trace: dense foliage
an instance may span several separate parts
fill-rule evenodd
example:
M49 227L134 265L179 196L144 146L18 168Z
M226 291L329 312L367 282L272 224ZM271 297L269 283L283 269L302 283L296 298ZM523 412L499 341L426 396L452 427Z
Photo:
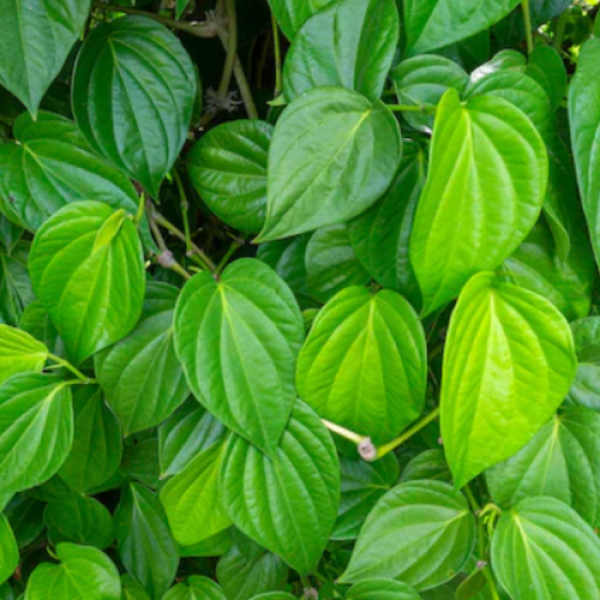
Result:
M124 0L118 7L103 0L0 0L0 600L520 600L599 600L600 594L600 299L597 293L600 258L600 20L596 0Z

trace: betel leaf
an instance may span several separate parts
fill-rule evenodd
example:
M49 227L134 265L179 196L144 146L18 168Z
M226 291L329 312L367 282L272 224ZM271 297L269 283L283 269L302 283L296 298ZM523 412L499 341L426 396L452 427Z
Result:
M9 521L19 548L23 548L35 541L45 528L44 517L45 504L33 498L15 495L5 508L5 513Z
M29 248L27 243L19 243L10 256L0 250L0 322L15 326L19 324L20 317L27 306L34 301L34 297L27 269Z
M117 568L105 554L96 548L68 543L59 543L55 551L60 564L52 564L44 561L36 567L30 576L25 593L24 600L121 600L121 584Z
M141 585L129 575L126 574L121 576L122 590L123 595L122 600L152 600Z
M267 593L256 595L258 596L253 596L251 600L296 600L296 597L286 592L267 592Z
M73 110L78 126L92 147L101 155L145 186L152 195L157 196L162 181L174 163L186 138L197 93L197 79L192 62L179 41L166 27L146 17L129 16L107 23L103 23L92 29L78 55L73 82Z
M91 1L87 0L63 0L49 4L44 0L1 0L0 9L3 17L0 23L0 53L2 60L0 67L0 83L11 92L35 115L42 98L62 67L72 47L77 40L88 17Z
M491 58L473 70L469 77L470 84L475 84L480 80L494 73L511 71L522 72L526 68L527 60L522 52L512 49L503 49L498 52Z
M64 345L55 327L52 323L47 312L40 300L35 300L27 305L19 321L19 326L21 330L30 334L36 339L43 343L50 352L60 357L65 357Z
M357 583L380 577L400 580L419 590L434 588L453 578L466 563L472 550L475 537L475 523L465 497L446 483L428 481L403 483L386 493L369 515L360 533L349 564L340 581Z
M365 519L378 500L397 483L399 472L398 462L394 453L388 453L375 462L368 462L362 459L354 459L341 456L339 458L341 472L341 496L336 525L331 537L336 540L355 539Z
M74 435L72 447L59 472L61 478L72 488L82 494L102 484L115 474L120 464L122 453L121 429L117 418L104 401L100 387L91 385L77 387L73 393L74 425Z
M422 452L409 461L402 471L400 478L400 482L424 480L438 480L448 483L452 483L452 477L445 459L443 450L439 449L430 449Z
M371 101L356 92L339 87L325 86L308 91L289 105L277 123L269 154L266 223L256 241L262 242L292 235L343 222L363 212L379 198L391 182L397 169L401 154L401 139L398 124L392 112L379 100Z
M326 304L316 318L298 359L296 378L298 393L321 417L371 438L374 444L379 445L390 441L419 416L424 406L427 374L425 334L415 312L404 298L391 290L384 290L373 295L367 288L351 287L342 291Z
M564 62L558 51L554 47L540 45L536 45L529 58L528 64L525 69L525 73L538 82L548 95L552 107L557 108L564 98L567 84L567 75Z
M600 172L597 167L600 160L599 148L600 132L600 38L594 38L587 41L581 49L578 60L577 71L569 86L568 105L571 139L580 193L596 261L600 265L600 201Z
M114 208L122 208L132 215L137 212L138 196L127 176L94 154L85 142L74 123L61 116L42 112L34 122L26 112L16 120L14 127L16 139L9 164L4 174L4 187L11 200L11 206L22 224L32 231L38 229L45 220L68 203L91 199L107 203Z
M576 320L571 324L578 361L577 374L567 397L570 402L596 410L600 410L600 317L592 317Z
M306 273L306 288L311 297L325 303L343 289L355 285L367 285L371 276L357 258L349 237L349 227L345 224L341 224L319 229L314 232L307 243L304 260Z
M592 526L597 525L600 501L600 415L584 407L568 407L540 430L532 440L515 455L504 462L494 466L486 472L486 481L494 502L504 508L509 508L523 498L534 496L551 496L571 506Z
M510 457L527 444L558 408L568 391L575 373L576 359L571 331L565 319L549 301L534 293L504 281L492 273L483 272L472 278L462 291L451 319L444 356L441 397L441 427L445 453L454 477L455 486L459 488L489 467Z
M511 511L503 513L492 539L492 563L499 581L514 600L581 600L600 596L600 542L591 527L568 506L553 498L543 497L532 497L521 500Z
M292 40L298 31L309 17L327 5L332 0L269 0L270 7L276 19L284 34L288 39Z
M190 546L180 546L179 553L181 557L221 557L230 550L233 545L230 527L208 538Z
M17 374L0 386L0 492L14 492L26 489L44 482L57 472L69 453L73 438L73 416L71 390L68 383L52 375L32 373Z
M198 454L184 469L167 482L160 492L160 500L166 512L171 530L178 543L184 546L190 546L206 539L229 527L231 523L224 505L219 486L219 472L223 457L223 440Z
M19 562L19 551L12 528L6 516L2 515L0 518L0 582L4 582L9 579L16 569Z
M226 268L218 282L207 272L199 273L187 282L178 301L175 316L175 347L184 369L190 388L199 401L225 425L272 455L290 414L295 395L294 384L294 362L304 337L302 318L297 304L290 289L267 265L257 259L240 259Z
M347 596L348 600L421 600L419 594L411 587L405 583L389 579L379 578L375 578L364 581L353 586L349 591Z
M311 88L328 85L341 86L359 92L371 100L375 100L381 97L386 79L396 52L399 32L399 20L395 0L342 0L331 4L308 19L294 38L284 64L283 81L285 97L289 102Z
M428 178L417 208L410 244L410 258L423 295L423 314L428 314L452 300L471 276L479 271L497 268L525 238L535 223L542 207L546 187L548 163L545 147L539 134L525 114L504 99L488 96L475 97L462 107L457 91L449 89L438 106L434 129Z
M25 372L41 372L48 357L48 350L46 346L24 331L4 324L0 324L0 384L8 379L15 374Z
M407 0L403 3L406 38L405 43L405 51L407 55L422 54L429 51L443 47L470 37L494 24L510 13L520 0L487 0L485 10L481 10L480 0Z
M404 140L403 154L399 169L391 186L385 193L372 207L349 224L349 236L357 258L371 275L384 287L394 289L406 297L416 309L420 308L421 295L409 257L409 243L416 206L425 183L426 159L424 151L416 142Z
M183 403L189 393L184 374L175 352L173 337L174 307L180 291L176 288L164 283L151 282L147 284L141 317L131 332L111 347L95 355L94 360L97 378L106 395L106 399L118 418L126 435L156 426L173 413L176 408Z
M132 443L125 446L123 450L123 455L118 474L128 480L139 481L152 488L157 488L159 484L160 469L158 455L158 440L153 430L150 430L146 435L141 436L141 440L132 439L137 443ZM117 484L121 482L117 479Z
M164 513L156 495L140 484L131 483L123 488L119 505L115 513L115 532L120 557L126 569L143 587L152 599L161 599L171 585L177 573L179 562L178 549L169 529Z
M275 458L271 459L240 437L232 436L225 451L221 472L221 488L224 504L234 524L252 539L279 555L294 569L302 574L308 574L316 567L334 527L339 501L340 488L339 471L335 447L329 434L315 413L301 401L297 401L286 429L281 439Z
M113 519L107 508L99 501L76 492L71 492L66 496L48 503L44 512L44 523L49 530L51 537L55 536L62 541L68 541L95 547L102 550L108 547L114 539Z
M106 204L90 201L82 201L65 206L44 223L35 236L29 265L34 291L46 308L64 343L70 356L77 364L105 347L119 340L133 329L141 312L144 292L144 269L141 245L135 226L122 210L115 211Z
M178 584L172 588L163 596L162 600L228 600L217 583L207 577L194 575L190 577L184 582Z
M266 208L267 165L268 153L273 133L273 126L263 121L255 120L238 120L224 123L212 129L197 142L186 156L187 169L192 183L201 198L216 216L232 227L255 233L259 232L264 224Z

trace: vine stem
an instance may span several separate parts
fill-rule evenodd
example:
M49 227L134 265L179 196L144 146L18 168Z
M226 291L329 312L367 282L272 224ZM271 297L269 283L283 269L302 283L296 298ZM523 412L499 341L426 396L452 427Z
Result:
M192 252L192 246L188 212L189 208L189 204L182 179L176 169L173 169L173 177L176 183L180 197L180 204L182 215L182 219L184 226L184 230L186 253L189 256Z
M324 419L322 421L326 428L335 433L348 440L353 442L358 445L368 439L368 438L332 422Z
M86 384L94 384L98 382L96 380L87 376L80 371L69 362L56 355L49 353L48 358L53 361L58 365L67 369L78 378L79 382Z
M172 252L167 247L163 236L157 224L153 213L149 213L149 220L150 226L161 253L157 258L158 263L163 267L172 270L180 275L186 280L191 278L191 276L186 269L177 262L173 256Z
M526 32L526 39L528 55L532 53L534 48L533 39L530 6L529 0L521 0L522 11L523 11L524 24Z
M225 0L227 16L227 34L226 57L218 92L221 97L225 97L228 91L237 55L237 42L238 38L237 25L237 17L234 0Z
M437 106L433 105L424 104L418 105L408 105L390 104L386 104L387 107L394 112L410 112L429 113L433 113L437 110Z
M219 275L227 264L232 255L236 252L237 249L244 245L245 241L235 238L231 243L228 249L216 268L214 274Z
M275 60L275 75L276 79L274 93L274 97L278 97L282 90L283 85L282 82L282 71L281 48L278 24L274 14L271 13L272 28L273 36Z
M189 23L179 21L137 9L128 7L109 4L98 0L94 0L93 6L101 9L128 14L145 16L154 20L164 25L183 32L202 38L212 38L217 36L217 32L212 24L207 22Z
M429 414L394 440L382 446L377 449L377 459L381 458L399 446L421 430L438 417L440 413L439 405Z

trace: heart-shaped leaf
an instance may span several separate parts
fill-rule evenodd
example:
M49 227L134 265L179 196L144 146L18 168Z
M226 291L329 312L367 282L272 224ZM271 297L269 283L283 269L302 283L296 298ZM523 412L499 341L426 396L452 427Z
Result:
M350 589L347 596L348 600L420 600L419 594L410 586L400 581L385 579L370 579L355 585Z
M19 561L19 551L12 528L6 516L2 515L0 518L0 582L3 583L11 577L17 568Z
M38 341L26 332L8 325L0 324L0 384L7 380L14 374L26 372L41 372L48 357L48 349L43 343Z
M184 582L178 584L172 588L163 596L162 600L227 600L222 590L216 582L204 576L191 576Z

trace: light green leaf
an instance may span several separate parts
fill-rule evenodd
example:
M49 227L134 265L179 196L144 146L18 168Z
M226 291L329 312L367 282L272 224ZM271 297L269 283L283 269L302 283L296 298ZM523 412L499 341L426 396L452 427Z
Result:
M234 524L252 539L279 555L294 569L303 575L309 573L316 567L334 527L338 508L340 491L339 470L335 448L330 436L315 413L304 403L297 401L289 422L281 440L274 461L240 437L232 436L226 449L222 464L221 483L224 504Z
M173 338L173 325L175 304L179 295L179 289L164 283L150 282L147 286L141 318L129 335L94 357L97 378L105 393L107 401L119 419L125 436L157 425L172 414L177 407L183 403L189 393L182 368L175 353Z
M56 548L56 556L60 561L59 565L45 562L38 565L30 576L26 590L24 600L121 600L121 584L118 570L109 558L102 552L96 548L68 543L60 543Z
M553 498L541 497L531 497L521 501L511 511L503 513L492 539L492 565L501 584L508 592L513 600L583 600L600 596L600 542L591 527L568 506Z
M421 600L419 594L411 587L403 582L387 579L370 579L355 585L350 589L347 596L348 600Z
M301 233L330 225L342 223L363 212L381 196L393 179L401 157L401 141L398 123L389 109L377 99L373 102L356 92L337 87L325 86L308 91L289 105L277 123L269 155L267 213L265 226L256 241L262 242Z
M164 26L148 18L140 16L127 16L108 23L103 23L92 29L79 53L73 80L73 111L79 128L94 150L139 182L154 196L158 196L160 185L175 161L186 138L197 93L197 76L189 56L177 38Z
M273 133L273 126L263 121L255 120L237 120L227 122L217 126L201 137L186 156L187 169L192 183L204 202L217 217L232 227L254 233L260 231L264 224L266 208L267 164L269 147Z
M298 31L309 17L327 5L332 0L268 0L272 11L275 16L280 27L284 34L289 40L293 39Z
M299 395L323 418L370 437L376 446L389 442L420 415L424 405L427 375L426 346L425 336L417 315L404 298L393 291L385 290L373 295L367 288L350 287L337 294L319 313L298 358L296 383Z
M486 472L487 485L494 502L503 508L510 508L521 499L533 496L548 496L553 497L571 506L593 527L599 522L600 496L600 415L584 407L571 407L566 409L543 427L529 443L510 459L493 467Z
M389 453L375 462L367 462L362 459L353 459L342 456L339 457L341 472L341 497L335 529L331 537L336 540L356 539L360 529L367 516L379 499L397 483L399 472L398 462L394 453Z
M31 335L45 345L48 350L57 356L64 357L65 355L64 345L55 327L52 323L47 312L42 303L38 300L33 300L24 310L19 322L19 327Z
M6 325L0 323L0 384L7 380L14 374L26 372L41 372L48 357L48 350L44 343L38 341L26 332L22 330Z
M471 276L480 271L495 269L512 253L525 238L535 223L541 210L546 189L548 162L544 144L531 122L520 110L501 98L484 96L471 99L464 108L456 91L450 88L445 94L438 108L434 130L428 179L418 204L410 245L410 257L424 297L423 314L428 314L455 298Z
M163 596L162 600L227 600L223 592L217 583L210 579L203 576L191 576L184 582L178 584L172 588Z
M231 528L228 528L195 544L188 546L180 546L179 553L181 557L220 557L230 550L233 544L231 533Z
M190 546L208 538L229 527L232 523L224 507L219 486L219 475L223 454L223 441L203 451L184 469L167 482L160 492L160 500L165 509L174 538L183 546Z
M495 73L502 72L511 72L509 71L523 72L527 64L527 60L523 53L513 49L503 49L498 52L489 60L485 62L472 71L469 77L470 84L475 84L483 78Z
M449 45L467 38L489 27L500 20L511 12L520 0L487 0L485 10L481 10L480 0L406 0L403 4L406 36L405 45L405 51L407 55L420 54Z
M120 502L115 513L115 533L118 544L119 555L126 569L144 588L153 599L161 599L171 585L177 573L179 562L178 549L169 529L164 513L156 495L138 483L131 483L123 488Z
M90 0L61 0L50 5L44 0L0 0L0 12L3 16L0 22L0 55L2 59L0 66L0 83L12 93L35 115L42 98L52 82L58 75L72 47L77 40L87 20L90 9Z
M73 439L73 419L72 402L70 386L62 380L51 375L28 373L16 375L0 386L0 492L16 492L41 484L56 473L68 455Z
M394 289L406 297L417 310L421 306L421 294L409 257L409 242L418 200L425 184L426 158L424 151L413 141L404 141L402 160L394 182L381 198L367 211L349 223L349 236L357 258L371 275L384 287Z
M597 264L600 264L600 170L598 166L600 162L600 38L592 38L584 44L579 54L576 74L569 85L568 106L572 146L582 204L590 233L590 237Z
M121 429L117 418L104 401L101 389L97 386L88 385L76 388L73 394L74 422L74 440L68 456L59 471L60 477L72 488L81 493L85 493L107 481L118 469L122 454L122 438Z
M141 245L134 223L127 218L122 210L115 212L108 205L90 201L68 204L46 221L36 234L31 250L30 271L34 290L48 312L74 362L79 363L103 348L119 340L134 328L142 308L145 275Z
M198 454L222 442L226 434L226 428L199 404L195 399L190 398L180 409L158 427L159 451L159 456L161 468L161 478L163 478L180 473Z
M3 583L10 578L16 569L19 562L19 550L12 529L6 516L1 514L0 519L0 582Z
M339 581L357 583L380 577L400 580L419 590L433 588L453 578L464 566L472 551L475 537L475 523L464 496L445 483L430 481L403 483L384 495L369 515L359 535L348 568Z
M289 417L295 396L294 381L294 362L304 337L303 321L298 306L290 289L267 265L257 259L240 259L227 267L218 282L206 271L196 275L186 283L177 304L175 316L175 347L184 369L189 385L197 399L218 419L226 426L272 455Z
M399 30L399 20L395 0L342 0L333 3L311 17L302 27L294 39L284 63L283 84L286 99L290 101L314 87L331 85L344 87L359 92L371 100L376 100L381 97L387 76L397 49Z
M325 303L343 289L351 286L366 285L370 279L370 275L357 258L349 237L349 228L345 223L320 229L313 233L306 247L305 263L307 292L314 298Z
M75 492L70 492L68 496L49 502L44 512L44 522L53 538L57 537L62 541L67 541L95 547L102 550L110 546L114 538L113 518L107 508L99 501Z
M486 469L512 456L526 444L552 416L565 397L575 374L576 360L572 335L565 319L550 302L537 294L503 281L492 273L483 272L472 278L462 292L450 322L444 357L441 397L441 427L445 453L454 477L455 486L459 488Z

